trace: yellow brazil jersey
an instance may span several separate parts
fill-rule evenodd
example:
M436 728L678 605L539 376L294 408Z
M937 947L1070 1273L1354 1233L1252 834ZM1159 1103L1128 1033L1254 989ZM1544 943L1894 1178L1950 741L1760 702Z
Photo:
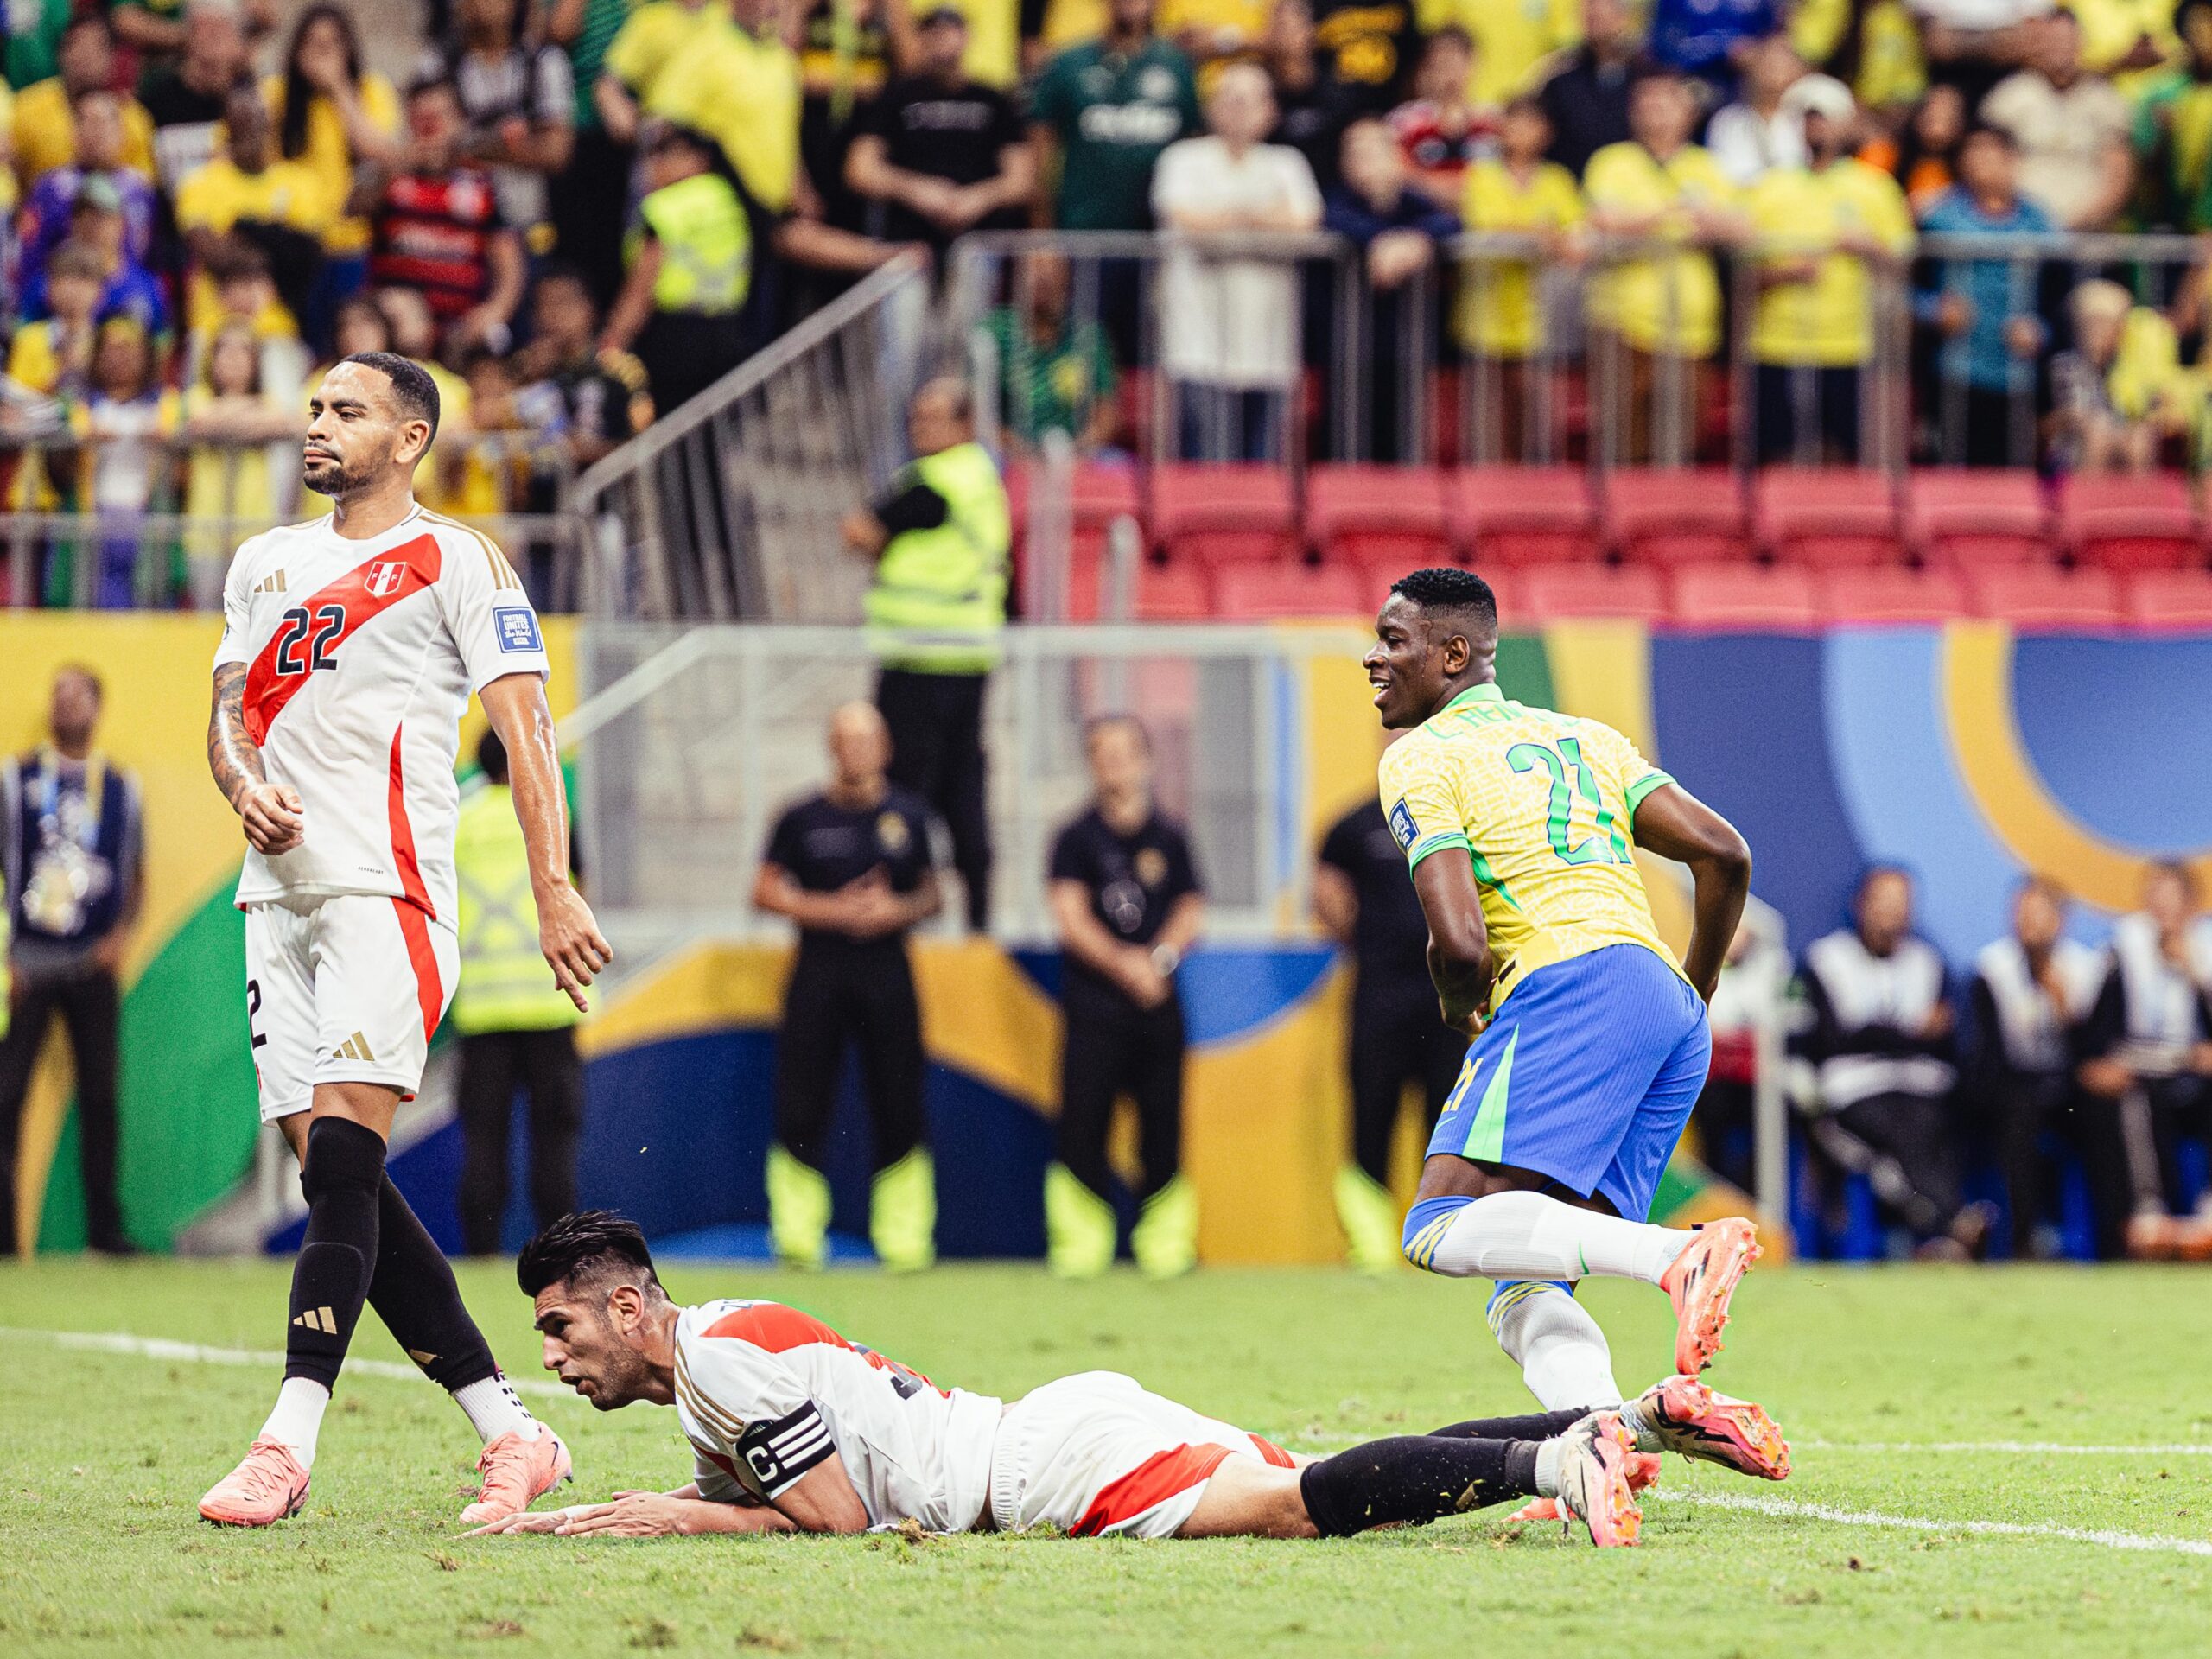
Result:
M642 103L650 104L663 73L690 46L696 37L717 21L727 22L727 11L713 4L690 8L675 0L648 0L628 15L607 50L603 67Z
M319 179L330 218L321 235L326 251L333 257L353 257L368 249L372 231L365 219L341 216L353 187L355 160L341 114L329 97L318 93L308 102L303 148L295 159ZM381 75L368 73L361 77L356 93L363 118L385 134L397 136L403 127L400 103L392 84ZM284 111L284 79L275 74L265 79L262 87L272 124L281 132Z
M1416 16L1424 35L1450 24L1464 29L1475 42L1477 56L1470 74L1468 98L1476 104L1501 104L1532 88L1538 66L1555 52L1581 43L1583 30L1579 0L1419 0Z
M1474 355L1526 359L1541 349L1545 340L1535 263L1520 259L1483 259L1467 264L1459 312L1460 341ZM1580 192L1573 175L1557 163L1541 162L1524 185L1497 159L1483 159L1470 167L1464 188L1461 214L1467 230L1477 232L1567 232L1580 225L1584 217Z
M1770 170L1750 190L1745 207L1756 238L1778 261L1817 256L1817 274L1809 281L1776 283L1763 289L1758 299L1751 340L1753 358L1763 364L1836 366L1866 363L1872 356L1872 296L1866 261L1857 255L1832 251L1840 238L1852 233L1870 236L1896 256L1909 253L1915 238L1911 212L1899 187L1891 175L1856 160L1843 159L1818 172L1802 168Z
M54 77L22 88L15 97L12 118L16 167L26 183L72 161L75 143L73 111L61 81ZM122 99L123 130L121 164L154 181L156 172L153 146L154 126L149 113L134 96Z
M1643 759L1628 740L1604 724L1510 702L1494 683L1471 687L1386 752L1380 766L1380 797L1387 819L1412 868L1444 848L1463 847L1471 853L1496 968L1491 1014L1535 969L1618 944L1641 944L1681 972L1657 932L1632 852L1635 810L1652 790L1674 780Z
M691 38L683 52L661 74L644 104L647 111L715 137L753 198L771 213L782 213L792 201L799 162L798 136L803 79L798 57L779 37L754 37L717 10L712 22Z
M1720 294L1713 257L1700 249L1625 260L1592 276L1588 301L1592 321L1615 329L1633 346L1647 352L1702 358L1712 355L1719 344ZM1660 214L1651 236L1686 240L1693 228L1686 208L1693 203L1713 208L1734 206L1738 190L1707 150L1688 144L1663 162L1643 145L1626 141L1605 147L1592 157L1584 177L1584 197L1593 215L1607 207L1629 214Z

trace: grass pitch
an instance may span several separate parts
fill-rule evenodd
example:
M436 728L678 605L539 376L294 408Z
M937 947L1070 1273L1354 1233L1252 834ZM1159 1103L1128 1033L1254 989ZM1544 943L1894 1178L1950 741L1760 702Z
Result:
M1483 1516L1331 1543L1080 1541L1044 1537L461 1541L454 1535L476 1446L458 1412L420 1380L349 1376L323 1433L312 1499L302 1517L259 1535L216 1531L196 1519L194 1500L239 1455L269 1406L276 1370L69 1347L41 1332L113 1332L261 1351L280 1347L287 1266L149 1262L0 1265L0 1650L10 1654L435 1655L809 1652L899 1656L1667 1652L1700 1656L2201 1653L2212 1615L2212 1395L2206 1392L2206 1275L2185 1269L1867 1270L1808 1266L1752 1275L1711 1381L1770 1405L1794 1440L1797 1473L1779 1487L1670 1461L1637 1550L1605 1553ZM1105 1367L1296 1448L1317 1451L1524 1405L1524 1391L1481 1324L1486 1287L1406 1275L1380 1283L1332 1272L1214 1270L1161 1287L1124 1276L1067 1287L1026 1268L952 1268L915 1281L677 1264L667 1277L681 1300L744 1294L790 1300L944 1382L1010 1395L1065 1372ZM529 1397L570 1443L582 1497L689 1478L672 1413L643 1406L601 1417L580 1401ZM1598 1282L1585 1293L1610 1333L1622 1382L1638 1388L1666 1369L1671 1325L1663 1298L1638 1286ZM538 1374L526 1306L504 1268L467 1268L467 1297L513 1375ZM372 1317L355 1353L400 1358ZM1746 1499L1789 1505L1784 1514L1726 1506ZM2131 1449L2080 1455L2048 1444Z

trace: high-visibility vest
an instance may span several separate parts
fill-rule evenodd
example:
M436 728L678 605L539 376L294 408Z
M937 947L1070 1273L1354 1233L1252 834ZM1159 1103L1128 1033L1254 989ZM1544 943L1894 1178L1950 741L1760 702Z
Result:
M575 1023L579 1015L542 955L525 842L514 813L509 788L487 783L462 803L456 827L454 853L458 889L459 983L448 1013L455 1030L462 1035L502 1031L551 1029Z
M883 551L864 606L873 650L887 666L947 673L983 673L997 664L1005 619L1012 527L1007 499L995 462L982 446L971 441L914 461L894 480L893 493L918 482L935 491L946 501L947 519L935 529L906 531L893 537ZM910 637L918 632L935 637L926 641Z
M660 245L661 262L653 290L653 304L658 311L725 315L741 308L750 288L752 253L750 226L743 206L726 179L710 171L690 176L648 194L639 205L641 219Z

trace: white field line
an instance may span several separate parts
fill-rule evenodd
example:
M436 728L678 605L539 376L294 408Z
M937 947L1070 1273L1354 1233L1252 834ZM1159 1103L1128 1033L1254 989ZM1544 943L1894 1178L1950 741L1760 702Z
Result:
M1644 1495L1645 1499L1783 1517L1812 1519L1853 1526L1936 1533L2054 1538L2123 1550L2212 1556L2212 1541L2069 1527L2054 1523L2026 1523L1895 1515L1761 1496L1653 1489Z
M0 1338L48 1342L60 1347L176 1362L260 1368L282 1368L287 1357L282 1353L212 1347L161 1338L143 1338L123 1332L105 1333L39 1330L0 1326ZM422 1381L423 1374L411 1365L377 1360L348 1358L343 1368L346 1375ZM533 1378L507 1379L516 1391L537 1396L575 1400L581 1397L557 1382Z
M1792 1448L1842 1452L1909 1454L1974 1452L2041 1455L2049 1454L2099 1456L2212 1456L2212 1442L2120 1445L2090 1445L2075 1443L2006 1440L1927 1442L1878 1442L1838 1441L1792 1437Z

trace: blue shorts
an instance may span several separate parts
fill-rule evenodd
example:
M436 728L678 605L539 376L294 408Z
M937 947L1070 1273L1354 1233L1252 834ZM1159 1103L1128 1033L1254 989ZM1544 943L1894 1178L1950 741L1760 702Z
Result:
M1474 1042L1438 1121L1427 1152L1535 1171L1583 1196L1603 1193L1627 1219L1646 1220L1658 1182L1707 1075L1712 1045L1706 1010L1698 995L1652 950L1624 943L1537 969L1512 992L1498 1015Z

